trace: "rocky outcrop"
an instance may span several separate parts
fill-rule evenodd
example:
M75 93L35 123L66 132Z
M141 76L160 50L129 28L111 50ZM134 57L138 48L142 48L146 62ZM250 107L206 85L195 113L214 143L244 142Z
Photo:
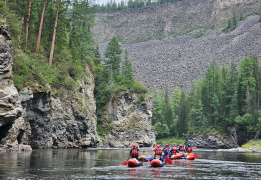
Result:
M205 148L222 149L226 149L235 148L239 146L237 144L231 137L227 136L223 136L220 134L207 134L203 135L191 136L187 137L185 144L189 144L192 146L196 146L199 148Z
M13 83L12 73L13 55L11 39L7 32L7 28L0 27L0 144L4 145L0 149L6 149L19 150L19 148L13 148L13 146L18 146L18 138L24 130L24 120L22 116L22 108L21 104L19 100L19 96L18 92Z
M88 82L84 81L78 82L78 86L73 94L65 94L64 97L56 97L51 94L51 91L47 92L39 92L30 87L23 88L19 94L13 83L12 69L13 61L13 56L11 43L11 39L8 34L7 29L1 27L0 30L0 146L0 150L6 149L9 150L31 150L31 147L36 148L47 148L56 147L60 148L81 147L95 147L99 141L96 131L97 118L96 117L96 104L94 98L94 78L89 68L86 66L86 72L89 77Z
M238 130L234 127L236 126L230 126L232 127L228 127L228 132L231 136L232 140L238 144L240 146L246 143L250 138L248 136L247 130L238 129Z
M75 94L71 94L70 97L54 97L49 94L51 93L43 92L35 92L29 88L22 89L20 98L23 106L23 116L25 120L25 124L26 128L22 138L21 137L21 142L29 144L34 148L48 148L55 147L62 148L85 147L95 147L99 141L96 131L97 118L96 117L96 106L93 94L94 86L93 78L91 77L89 83L82 81L79 85L78 90Z
M106 136L102 141L101 146L120 147L131 147L131 143L137 143L142 147L146 147L152 145L150 144L155 144L155 137L154 130L152 124L152 115L153 101L151 97L147 97L144 101L139 103L137 102L138 98L138 94L135 94L127 92L118 96L110 101L107 105L107 110L105 118L111 120L111 124L113 124L115 128L111 131Z

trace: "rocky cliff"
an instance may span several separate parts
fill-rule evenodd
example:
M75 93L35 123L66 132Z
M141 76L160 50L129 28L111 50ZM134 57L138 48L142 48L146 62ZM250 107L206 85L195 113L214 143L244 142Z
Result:
M3 148L9 148L13 145L18 145L18 139L21 135L24 130L24 120L22 116L22 108L21 104L19 100L19 96L18 92L13 83L12 75L13 55L11 39L8 34L6 27L0 27L0 145L8 145Z
M14 150L22 147L21 144L27 144L34 148L45 148L56 147L60 148L79 147L95 147L99 141L96 131L97 118L96 117L96 104L94 98L94 79L91 72L87 66L86 68L86 72L89 76L88 82L84 81L78 82L76 93L58 97L53 96L51 92L38 92L29 86L22 89L19 95L17 90L13 84L12 73L13 55L12 51L11 40L6 29L2 27L0 30L0 144L6 148L10 148Z
M221 149L227 149L234 148L238 147L238 144L229 136L224 136L220 134L204 134L206 135L201 135L191 136L187 137L186 141L186 145L190 144L192 146L196 146L199 148L204 148Z
M72 93L70 98L66 97L55 97L46 92L35 92L30 88L22 88L20 99L22 103L23 111L23 115L25 122L25 129L24 134L21 139L22 143L30 144L34 148L48 148L55 147L62 148L85 147L96 147L98 140L98 136L96 132L96 127L97 121L96 114L96 106L93 94L94 86L94 82L87 83L83 81L79 84L77 95L79 97L75 99Z
M103 140L101 146L119 147L131 147L132 143L136 143L143 147L149 146L155 143L155 137L154 130L152 124L152 117L153 101L151 97L146 98L143 102L138 102L138 96L139 95L127 92L119 95L115 98L110 101L107 105L107 110L106 114L104 118L111 120L111 124L115 125L115 128L111 131L106 136Z
M0 27L0 109L0 149L23 150L31 150L31 148L63 148L86 147L96 147L100 141L96 131L97 120L96 113L96 103L94 97L94 78L88 66L86 66L86 72L89 78L85 81L83 80L78 82L78 86L72 94L65 94L62 96L53 96L50 86L48 91L40 92L31 87L24 87L18 92L13 83L12 69L13 61L13 56L11 40L6 29ZM128 146L135 142L142 146L147 146L155 143L155 136L151 123L153 102L151 98L147 98L146 101L137 103L138 95L130 93L124 93L109 102L107 106L107 113L104 118L112 120L113 130L103 140L101 144L103 146L121 147Z

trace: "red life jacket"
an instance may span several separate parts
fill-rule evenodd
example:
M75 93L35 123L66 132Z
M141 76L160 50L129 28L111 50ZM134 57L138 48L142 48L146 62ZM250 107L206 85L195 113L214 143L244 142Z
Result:
M169 151L169 148L167 147L163 150L165 151Z
M162 153L162 150L160 149L156 149L155 154L156 155L160 155L161 157Z
M182 146L181 148L180 146L179 151L185 151L185 150Z
M177 151L177 147L173 147L171 153L171 155L175 155Z
M188 147L190 148L187 148L187 152L190 153L192 152L192 148Z
M138 150L136 149L132 149L131 154L132 157L134 157L138 156Z

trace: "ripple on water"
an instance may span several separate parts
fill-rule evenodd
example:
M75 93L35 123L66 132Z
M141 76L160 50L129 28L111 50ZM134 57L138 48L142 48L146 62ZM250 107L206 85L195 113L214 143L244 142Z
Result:
M185 160L176 160L170 165L166 165L161 168L151 168L149 164L146 161L143 166L135 168L130 168L121 165L127 158L129 154L129 149L93 149L89 150L49 150L47 151L43 150L33 151L31 156L27 156L19 159L21 156L17 156L8 157L8 154L0 155L1 164L0 165L0 179L24 179L28 180L41 179L97 179L140 179L144 180L151 179L220 179L261 179L261 155L257 154L242 153L220 152L208 150L203 151L197 150L196 152L200 158L193 161ZM142 149L142 153L146 154L151 154L151 149Z

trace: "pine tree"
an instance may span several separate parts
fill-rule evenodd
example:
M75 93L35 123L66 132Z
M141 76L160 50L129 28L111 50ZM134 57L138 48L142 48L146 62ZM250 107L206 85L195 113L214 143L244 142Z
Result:
M253 99L255 99L256 92L255 91L256 81L253 75L253 69L255 69L254 67L256 66L252 57L245 57L243 61L241 61L240 70L241 75L242 79L242 84L245 88L246 98L246 110L249 111L254 108L253 105Z
M107 58L109 58L110 59L105 61L105 62L107 66L111 66L112 71L114 78L114 79L120 74L120 70L121 56L120 56L122 52L120 45L117 38L114 36L109 43L106 49L105 56Z
M27 17L26 32L25 38L26 36L25 43L25 47L27 48L28 33L29 29L29 24L31 12L31 8L32 0L30 0L29 4L29 8Z
M152 118L152 122L153 126L156 122L160 122L162 118L161 119L162 115L162 102L163 102L161 97L160 94L160 93L157 87L155 85L153 92L152 91L152 95L154 102L154 106Z
M123 64L122 69L122 73L124 76L127 82L125 83L132 83L134 80L134 71L132 66L132 62L128 59L128 52L129 51L125 50L125 55Z
M169 95L168 86L166 86L164 92L164 99L163 114L163 119L164 117L163 121L165 125L166 123L168 126L169 128L171 124L172 124L173 120L173 114L170 104L170 100Z
M179 104L178 120L177 125L178 133L176 133L180 136L178 137L182 137L187 131L187 116L189 111L188 110L188 105L186 97L186 94L183 92L182 91L180 105Z
M54 50L54 46L56 34L57 27L58 21L59 12L60 4L60 0L58 0L57 10L55 24L53 34L53 36L51 48L49 61L49 65L52 65L53 54Z
M46 4L47 0L44 0L43 10L42 13L40 25L39 30L37 42L36 49L35 53L36 52L37 55L39 52L40 42L42 30L44 17L46 6Z

